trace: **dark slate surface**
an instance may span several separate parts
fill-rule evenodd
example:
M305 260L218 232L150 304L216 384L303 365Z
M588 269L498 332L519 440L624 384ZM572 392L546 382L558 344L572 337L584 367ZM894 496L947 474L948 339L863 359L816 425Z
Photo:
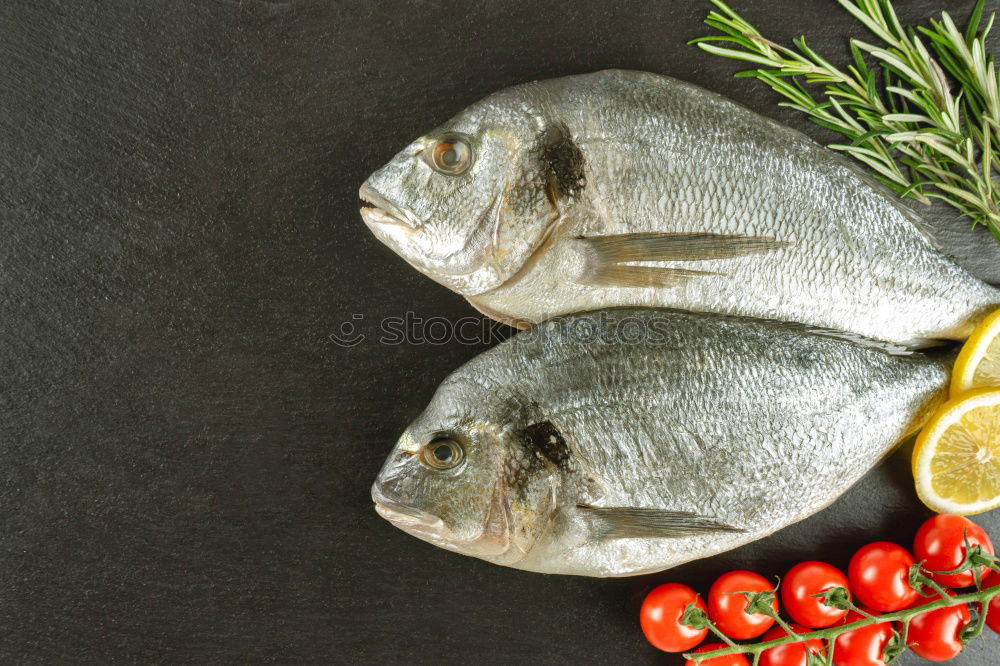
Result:
M660 581L682 580L704 591L715 575L735 566L777 575L800 559L820 557L844 566L853 548L885 537L906 543L927 513L915 499L904 453L896 456L826 511L761 543L658 575L620 581L551 577L508 570L436 549L394 529L371 510L368 487L395 438L446 374L486 345L381 345L377 321L406 313L455 319L476 314L458 297L420 276L372 238L358 219L356 189L366 175L411 139L481 96L511 83L614 66L668 73L724 93L766 114L804 126L759 86L729 78L735 65L698 53L684 41L701 34L707 2L342 2L76 2L9 0L0 4L0 302L0 661L7 663L390 663L403 659L417 663L677 663L645 645L635 615L643 594ZM828 0L785 2L735 0L748 16L781 40L806 32L819 50L841 52L852 22ZM954 664L996 664L997 638L990 636ZM352 348L339 348L329 339L347 320L369 337ZM933 2L901 3L905 19L927 16ZM1000 513L981 519L1000 538Z

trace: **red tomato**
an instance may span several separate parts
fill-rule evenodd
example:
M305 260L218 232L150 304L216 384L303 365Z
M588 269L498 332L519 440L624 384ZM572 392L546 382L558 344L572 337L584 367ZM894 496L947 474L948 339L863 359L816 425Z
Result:
M833 653L834 666L885 666L883 654L885 648L893 636L893 630L891 624L886 622L867 626L844 633L836 638ZM841 624L849 624L864 619L864 616L852 611L847 616Z
M774 624L774 619L762 613L747 614L745 610L748 604L748 599L742 592L754 593L774 590L773 585L766 579L755 573L737 570L726 573L715 581L708 594L708 605L710 617L720 631L732 638L740 640L755 638L763 633ZM778 605L776 598L770 605L777 615Z
M826 605L821 598L813 598L813 596L838 587L848 590L848 580L840 570L826 563L815 561L807 561L794 566L784 577L781 587L781 599L786 612L797 622L808 627L822 628L834 625L846 615L846 611Z
M930 611L913 617L909 623L908 642L913 652L924 659L935 662L948 661L960 653L963 647L960 637L960 633L970 621L970 612L966 603ZM915 606L925 605L941 598L936 596L931 599L921 599Z
M700 662L696 662L692 660L686 660L685 666L750 666L746 657L742 654L735 654L726 656L707 659ZM694 653L701 653L726 648L727 646L721 643L711 643L698 648Z
M685 652L700 644L707 634L708 629L694 629L679 622L688 605L693 604L698 608L707 612L705 605L698 595L689 587L675 582L656 587L646 596L640 611L640 623L645 636L652 645L666 652Z
M791 643L762 651L759 666L808 666L807 649L814 654L821 655L825 654L824 641L817 639L813 639L806 642ZM766 642L785 637L787 633L781 626L775 626L764 637L761 641ZM810 632L809 628L798 625L791 625L794 633L798 634Z
M919 595L908 582L909 570L914 563L914 559L907 550L893 543L887 542L875 542L867 545L858 550L851 559L848 570L848 577L852 593L862 604L877 611L886 612L898 611L908 607L918 599Z
M963 516L944 514L933 517L925 522L918 531L914 543L914 554L919 561L924 561L923 567L931 572L954 570L960 566L966 555L964 540L967 536L970 546L979 545L990 554L994 553L993 545L984 530ZM934 581L947 587L956 588L968 587L974 585L974 574L971 570L955 575L930 575ZM981 570L981 576L985 577L988 570L984 565Z
M995 633L1000 633L1000 596L996 596L990 602L987 607L986 623ZM1000 586L1000 573L994 572L989 575L984 583L984 588L990 588Z

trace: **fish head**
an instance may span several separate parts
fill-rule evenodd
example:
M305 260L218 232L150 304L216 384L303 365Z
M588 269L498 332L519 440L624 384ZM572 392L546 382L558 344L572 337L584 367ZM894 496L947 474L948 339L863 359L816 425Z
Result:
M372 488L372 497L378 514L411 535L445 549L497 563L510 565L523 558L548 525L555 505L555 494L550 473L532 460L507 427L495 422L476 420L467 412L459 414L452 408L442 409L442 405L456 404L449 400L434 401L426 412L408 427L385 462Z
M361 210L362 218L374 235L422 273L458 293L471 297L498 287L517 274L548 237L573 195L582 187L583 157L564 124L554 119L544 104L534 99L530 85L501 91L472 106L445 124L414 141L365 181L358 194L366 204Z

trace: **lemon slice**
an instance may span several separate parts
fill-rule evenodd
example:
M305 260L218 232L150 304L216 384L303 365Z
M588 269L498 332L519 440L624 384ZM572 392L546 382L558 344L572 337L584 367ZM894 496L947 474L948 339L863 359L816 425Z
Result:
M953 398L971 389L989 387L1000 387L1000 309L980 323L963 347L956 361L952 376L950 392Z
M918 436L913 454L912 465L918 496L930 508L940 513L952 513L967 515L983 512L1000 506L1000 389L979 389L967 393L944 404L933 416Z

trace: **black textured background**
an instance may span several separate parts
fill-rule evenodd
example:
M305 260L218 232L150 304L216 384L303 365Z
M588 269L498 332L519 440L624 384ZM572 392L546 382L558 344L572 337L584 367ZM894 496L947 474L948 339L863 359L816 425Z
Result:
M439 550L393 529L372 511L368 488L399 431L426 403L439 380L483 347L455 345L385 346L377 343L379 319L407 312L453 319L474 314L463 300L416 273L368 234L359 218L356 191L365 176L413 138L492 90L527 80L613 67L644 69L690 80L824 137L776 105L774 96L757 84L730 79L735 64L702 54L684 42L701 34L708 1L582 2L178 2L3 0L0 11L0 661L6 663L397 663L678 663L647 646L636 623L643 594L660 581L682 580L705 592L713 577L734 566L779 575L799 559L824 558L844 567L853 548L886 537L906 543L927 513L915 499L904 452L873 473L829 509L762 542L658 575L625 580L591 580L516 572ZM856 26L832 1L732 0L767 33L784 40L806 31L816 49L838 53ZM1000 641L991 635L953 664L996 664ZM350 349L338 347L329 338L347 320L369 338ZM942 3L898 1L904 18L920 19ZM980 520L1000 540L1000 513ZM944 3L959 13L972 2Z

